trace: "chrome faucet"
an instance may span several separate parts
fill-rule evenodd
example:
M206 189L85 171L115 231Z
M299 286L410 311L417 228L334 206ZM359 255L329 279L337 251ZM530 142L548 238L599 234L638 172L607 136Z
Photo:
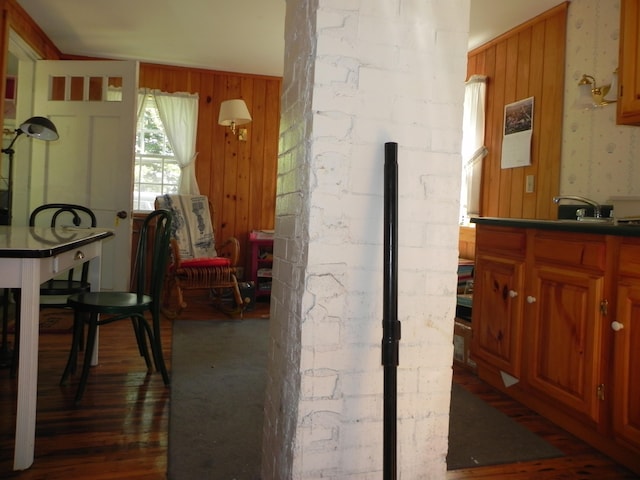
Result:
M561 195L553 197L553 203L559 204L561 200L571 200L576 201L587 204L593 206L594 210L594 218L601 218L601 205L594 201L585 197L580 196L568 195Z

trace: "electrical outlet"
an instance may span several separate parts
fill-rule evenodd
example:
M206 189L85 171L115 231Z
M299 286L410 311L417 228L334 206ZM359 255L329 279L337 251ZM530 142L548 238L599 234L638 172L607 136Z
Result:
M526 188L525 192L528 193L533 193L535 189L535 180L534 175L527 175L526 178Z

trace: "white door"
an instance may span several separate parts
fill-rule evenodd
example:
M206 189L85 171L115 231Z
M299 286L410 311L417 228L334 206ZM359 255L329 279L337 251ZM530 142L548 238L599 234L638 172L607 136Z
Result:
M60 138L50 142L31 139L32 152L29 176L30 181L28 207L29 211L43 203L75 203L88 206L95 212L99 226L115 229L115 236L103 245L101 290L128 290L131 252L131 218L138 76L138 63L133 61L38 61L36 65L34 96L34 115L47 117L55 124Z

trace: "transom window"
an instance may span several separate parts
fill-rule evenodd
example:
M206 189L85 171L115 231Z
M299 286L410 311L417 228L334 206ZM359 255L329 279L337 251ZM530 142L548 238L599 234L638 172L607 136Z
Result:
M150 211L154 209L155 198L160 195L177 193L180 176L180 170L160 117L158 109L152 96L148 95L144 99L144 111L138 123L136 138L133 203L133 209L137 211Z

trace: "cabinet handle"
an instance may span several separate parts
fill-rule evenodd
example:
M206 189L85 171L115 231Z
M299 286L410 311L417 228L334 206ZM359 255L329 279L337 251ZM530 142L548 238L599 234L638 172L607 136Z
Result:
M611 326L612 330L616 331L616 332L621 330L624 328L624 324L621 323L617 321L613 321L611 324Z
M527 299L526 299L529 304L535 303L538 300L533 296L527 296Z
M514 298L518 296L518 292L513 290L509 290L509 294L508 292L510 298Z
M78 250L75 255L74 258L74 260L82 260L85 258L85 254L82 251Z

